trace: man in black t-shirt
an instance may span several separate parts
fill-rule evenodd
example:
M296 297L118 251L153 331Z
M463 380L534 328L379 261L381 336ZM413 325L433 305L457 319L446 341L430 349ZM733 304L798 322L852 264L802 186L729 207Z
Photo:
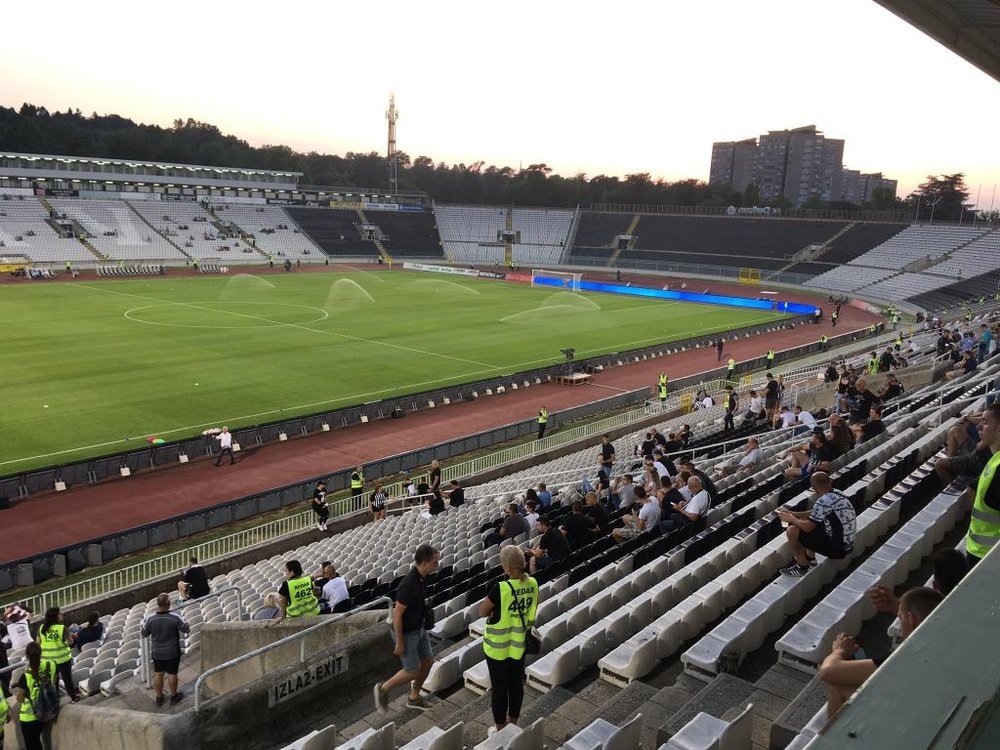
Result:
M571 549L564 535L557 529L552 527L549 519L544 516L540 516L537 521L537 528L541 534L535 546L525 552L529 557L529 572L532 574L568 557L571 553Z
M864 426L859 429L860 434L859 436L861 442L866 441L882 433L887 429L881 419L881 412L873 406L870 410L870 416L869 420Z
M440 489L441 479L441 468L438 460L434 459L431 464L430 477L430 489L432 492Z
M600 454L599 459L607 474L610 475L613 466L615 455L615 450L610 441L610 437L606 434L601 437Z
M409 685L410 690L406 707L421 711L429 711L429 706L421 696L420 691L433 664L431 644L427 632L434 624L428 620L431 611L426 602L426 578L437 569L439 562L439 553L434 547L425 544L418 547L415 553L413 566L400 583L392 616L392 630L395 646L394 653L401 659L401 670L384 682L376 683L373 690L376 709L381 713L385 713L388 707L389 691L396 687Z
M329 514L329 508L326 499L326 484L323 480L317 483L311 502L312 508L317 518L317 528L321 531L326 531Z
M195 557L190 557L190 566L178 584L178 588L183 598L190 599L196 599L201 597L207 595L210 591L207 575Z
M778 383L771 372L766 373L767 382L765 388L765 407L767 414L767 419L769 423L773 423L775 413L779 405L778 390Z
M591 525L589 519L583 515L583 503L578 500L573 502L571 513L562 520L562 528L571 549L578 550L592 539Z
M594 535L599 534L601 530L607 527L610 519L607 511L600 501L597 492L587 493L586 500L586 506L584 509L584 514L591 522L590 532Z
M449 499L449 505L452 507L458 507L464 504L465 501L464 490L461 486L459 480L451 480L450 485L450 490L448 491Z

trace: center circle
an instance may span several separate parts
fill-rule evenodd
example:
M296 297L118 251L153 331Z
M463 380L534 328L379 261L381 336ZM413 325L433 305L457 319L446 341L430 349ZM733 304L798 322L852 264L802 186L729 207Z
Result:
M330 314L323 309L311 306L276 302L254 301L243 302L235 301L207 301L205 302L175 303L165 302L131 308L124 313L124 317L130 321L152 325L223 330L230 329L253 329L303 325L319 322L328 318ZM235 325L200 323L194 320L199 314L219 316L233 320ZM278 309L269 314L256 314L246 307L257 308L264 306ZM192 318L192 322L177 320L179 311ZM150 314L154 310L169 310L166 315ZM310 319L297 319L305 316L303 311L314 314ZM156 320L157 316L164 319Z

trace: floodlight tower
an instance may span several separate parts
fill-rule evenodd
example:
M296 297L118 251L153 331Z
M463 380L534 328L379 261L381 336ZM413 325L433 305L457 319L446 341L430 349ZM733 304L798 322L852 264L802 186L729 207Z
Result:
M398 191L398 164L396 148L396 139L395 130L398 113L395 106L394 93L390 93L389 108L385 114L388 124L388 144L387 153L389 176L389 183L390 191L394 193Z

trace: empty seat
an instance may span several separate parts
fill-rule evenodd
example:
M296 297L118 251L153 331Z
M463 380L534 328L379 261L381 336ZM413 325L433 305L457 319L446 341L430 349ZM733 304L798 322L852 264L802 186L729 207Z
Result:
M730 723L703 712L699 713L679 731L671 737L661 750L751 750L752 724L752 704L748 704L744 711Z
M642 714L638 713L631 721L620 728L602 719L597 719L563 744L563 750L635 750L639 745Z

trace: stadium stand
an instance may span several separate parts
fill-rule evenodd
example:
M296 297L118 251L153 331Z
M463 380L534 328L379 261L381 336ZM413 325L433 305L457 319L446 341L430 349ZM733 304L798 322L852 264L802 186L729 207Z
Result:
M287 207L286 212L305 234L328 255L332 257L358 257L373 258L379 255L374 241L362 239L359 229L360 218L355 210Z
M7 254L23 255L33 261L42 262L95 261L95 255L74 238L64 238L48 223L49 215L44 206L34 198L20 196L0 195L0 256Z
M859 223L850 224L844 231L833 238L813 260L797 263L784 270L794 273L813 275L818 275L838 265L849 263L859 256L904 230L909 225L901 224Z
M53 198L48 201L57 213L75 221L90 235L88 241L97 251L110 260L139 261L151 260L184 261L188 259L187 255L165 239L123 200L84 200L69 198Z
M292 218L281 208L270 206L252 206L239 204L213 203L209 208L222 222L234 225L243 233L252 236L253 244L262 254L276 257L314 261L325 258L324 252L306 236L295 224Z
M366 209L366 217L370 223L376 225L387 239L383 239L383 244L392 257L431 258L443 258L442 244L433 213L426 211L378 211Z
M731 266L748 266L772 270L782 268L791 262L794 254L811 245L822 244L846 226L846 222L793 220L772 218L703 217L643 214L635 231L636 240L633 247L622 252L621 258L646 261L702 263Z
M504 244L497 238L506 228L506 209L497 207L455 206L435 205L434 212L445 255L451 260L463 263L483 264L504 263Z
M517 265L554 265L560 262L572 227L574 215L572 211L552 209L523 209L515 208L511 211L513 230L520 233L520 242L513 244L513 259Z
M616 237L625 234L634 217L630 214L622 213L607 213L588 211L582 211L570 255L570 261L577 258L610 260L614 252L613 244Z
M240 240L238 235L232 236L215 225L214 220L197 202L149 201L125 201L135 211L160 234L182 248L184 252L195 260L224 258L242 261L247 254L260 261L261 256L246 243Z
M955 282L928 292L916 295L910 298L910 302L928 311L941 311L969 301L977 300L982 297L991 299L1000 289L1000 270Z

